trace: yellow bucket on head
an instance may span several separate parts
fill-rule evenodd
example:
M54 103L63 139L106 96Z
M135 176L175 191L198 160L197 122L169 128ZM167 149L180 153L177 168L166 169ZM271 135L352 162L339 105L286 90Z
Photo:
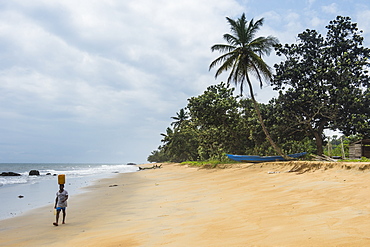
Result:
M65 174L59 174L58 177L58 184L65 184Z

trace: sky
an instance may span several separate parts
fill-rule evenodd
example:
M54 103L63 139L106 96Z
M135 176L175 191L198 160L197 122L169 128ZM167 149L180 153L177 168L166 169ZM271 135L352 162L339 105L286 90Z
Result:
M244 12L248 20L264 18L264 24L256 36L276 36L282 44L296 42L297 35L307 29L315 29L324 35L326 25L338 15L351 17L364 32L365 46L370 46L370 2L366 0L342 0L338 1L320 0L161 0L65 0L61 1L45 0L14 0L0 2L0 163L39 162L59 162L124 163L133 162L139 164L147 162L147 156L161 144L161 134L165 132L180 109L186 107L188 99L202 94L208 86L217 84L225 79L227 74L214 78L215 70L208 71L210 63L221 54L211 52L210 47L217 43L225 43L221 36L230 31L225 17L236 19ZM267 83L261 90L255 83L256 100L265 103L277 95ZM273 53L265 59L270 66L282 60Z

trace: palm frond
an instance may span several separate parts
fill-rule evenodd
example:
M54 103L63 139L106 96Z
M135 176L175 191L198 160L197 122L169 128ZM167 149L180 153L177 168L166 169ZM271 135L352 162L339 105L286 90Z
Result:
M238 38L230 34L224 34L223 38L227 41L227 43L231 44L231 46L235 46L233 47L240 45L240 42Z
M278 44L278 42L277 38L270 36L266 37L259 37L251 41L250 45L254 51L260 55L260 56L265 55L270 55L274 45Z
M223 53L228 52L226 53L233 51L236 47L232 45L220 44L216 44L212 46L211 49L212 53L214 51L218 51Z
M254 22L254 19L250 19L252 20L250 21L248 27L246 27L246 31L247 37L246 42L250 43L254 38L257 32L263 24L264 19L262 18L256 22Z
M223 60L225 61L224 62L219 68L216 72L215 77L217 78L219 75L233 67L236 62L235 62L237 59L237 54L235 53L229 53L227 58Z
M217 65L223 63L224 61L226 62L231 56L232 58L233 53L231 52L232 53L227 53L223 55L222 55L216 59L210 64L209 69L210 70ZM217 77L217 72L216 74L216 79Z
M251 73L259 80L261 87L263 80L270 80L272 74L271 72L271 68L263 61L262 56L270 54L274 45L278 43L278 40L274 37L270 36L266 37L255 37L261 26L263 25L264 19L262 18L256 21L252 19L248 22L243 12L241 17L235 20L228 17L226 18L230 26L231 32L223 35L223 37L227 44L217 44L211 47L211 51L217 51L225 53L210 63L209 70L219 65L215 75L216 79L222 72L230 71L227 81L229 85L232 81L236 85L240 84L240 89L242 93L245 85L244 81L249 80L248 74ZM251 86L250 81L247 86Z
M272 76L272 74L271 67L270 67L265 63L261 57L256 54L254 54L251 59L254 61L251 63L251 67L250 72L258 79L260 83L260 84L261 89L263 85L263 81L270 81Z

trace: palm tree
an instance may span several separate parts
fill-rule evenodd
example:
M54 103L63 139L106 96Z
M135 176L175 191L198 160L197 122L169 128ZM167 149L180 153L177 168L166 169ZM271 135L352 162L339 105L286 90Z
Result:
M170 117L175 120L177 121L172 122L171 125L173 125L175 129L179 128L189 117L187 113L186 113L184 109L180 109L179 113L176 113L177 116L175 117Z
M262 58L263 55L269 55L274 45L278 44L277 38L271 36L265 37L259 37L255 38L256 33L263 24L264 19L262 18L255 22L254 22L253 18L248 24L244 12L241 17L235 21L230 18L226 18L230 25L231 30L231 34L227 33L222 36L228 44L216 44L211 47L212 52L217 51L224 53L211 63L209 69L210 70L220 64L220 66L216 72L215 77L217 77L224 72L231 70L230 74L227 81L229 86L232 81L236 85L240 84L240 90L242 95L246 81L259 120L265 134L270 143L279 155L286 157L272 139L264 123L259 107L258 103L255 98L252 85L249 74L252 74L259 80L261 88L263 84L263 79L270 80L272 75L271 68L266 64Z
M171 142L171 141L173 137L174 133L172 129L168 127L166 130L166 134L162 133L159 135L162 135L164 138L160 141L166 144L172 143Z

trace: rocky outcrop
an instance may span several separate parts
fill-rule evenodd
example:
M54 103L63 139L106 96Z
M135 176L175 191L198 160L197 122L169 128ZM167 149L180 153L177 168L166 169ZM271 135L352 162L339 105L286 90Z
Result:
M38 170L31 170L29 173L30 176L33 175L39 176L40 174Z
M14 172L2 172L0 175L1 176L20 176L22 175Z

